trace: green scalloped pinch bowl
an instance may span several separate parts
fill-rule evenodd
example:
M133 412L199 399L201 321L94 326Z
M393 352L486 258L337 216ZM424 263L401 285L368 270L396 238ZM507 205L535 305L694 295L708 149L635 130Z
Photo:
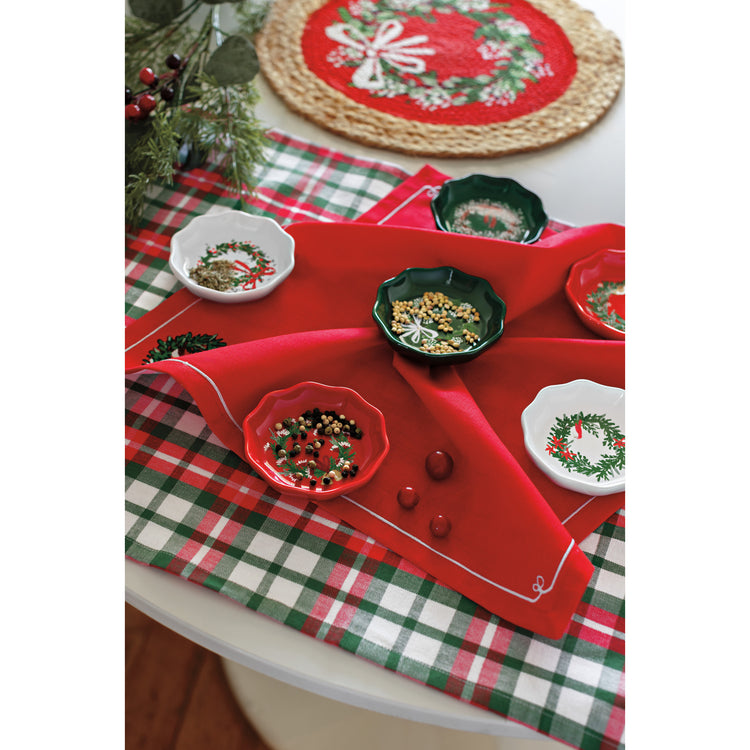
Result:
M494 291L488 281L450 266L431 268L409 268L381 284L378 290L372 315L375 321L392 348L409 359L431 364L454 364L472 360L491 346L502 336L507 305ZM407 323L402 323L400 331L392 329L394 303L419 299L427 292L441 292L459 307L474 308L478 314L479 321L461 319L447 312L453 332L438 331L436 322L412 315ZM459 347L447 353L422 351L422 343L446 342L450 339L456 339ZM463 327L476 336L475 340L469 341L462 334Z
M446 181L431 202L431 208L436 226L439 230L530 244L538 241L549 220L540 198L511 178L474 174L465 177Z

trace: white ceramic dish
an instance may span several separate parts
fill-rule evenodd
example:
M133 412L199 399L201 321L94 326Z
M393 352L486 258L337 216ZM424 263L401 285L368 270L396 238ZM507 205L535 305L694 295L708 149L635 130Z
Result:
M278 223L269 218L251 215L241 211L229 210L196 217L172 236L169 263L172 271L181 283L197 296L224 303L238 303L256 300L266 296L283 282L293 270L295 245L293 237L283 230ZM238 285L229 291L221 291L203 286L190 278L190 270L204 261L211 250L211 259L219 258L231 261L237 269ZM241 243L245 249L227 250L226 243ZM246 243L252 243L253 249Z
M571 490L592 495L609 495L625 489L625 393L623 389L603 385L582 379L543 388L523 412L521 419L526 449L537 466L557 484Z

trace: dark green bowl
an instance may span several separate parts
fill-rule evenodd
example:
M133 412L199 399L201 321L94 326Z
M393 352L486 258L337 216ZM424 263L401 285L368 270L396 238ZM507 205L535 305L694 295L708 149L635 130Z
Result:
M513 241L527 244L536 243L549 221L539 197L511 178L474 174L463 178L446 181L431 202L431 207L436 226L440 230Z
M473 359L494 344L503 333L506 305L485 279L470 275L450 266L432 268L409 268L380 285L373 310L373 317L389 343L396 351L411 359L432 364L455 364ZM479 317L478 323L472 319L468 322L448 312L447 316L453 329L453 333L445 333L437 330L435 321L409 316L410 321L400 333L392 330L394 302L420 299L425 292L441 293L458 305L475 309ZM434 344L446 342L450 339L459 339L461 348L445 353L422 351L420 347L424 341ZM461 333L464 327L479 337L475 342L468 342Z

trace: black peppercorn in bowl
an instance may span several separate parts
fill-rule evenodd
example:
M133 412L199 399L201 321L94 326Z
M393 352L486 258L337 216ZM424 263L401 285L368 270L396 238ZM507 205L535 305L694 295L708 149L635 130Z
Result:
M507 306L485 279L468 274L452 266L444 266L433 268L409 268L381 284L378 290L372 314L375 321L391 346L398 352L411 359L432 364L455 364L473 359L494 344L503 333Z

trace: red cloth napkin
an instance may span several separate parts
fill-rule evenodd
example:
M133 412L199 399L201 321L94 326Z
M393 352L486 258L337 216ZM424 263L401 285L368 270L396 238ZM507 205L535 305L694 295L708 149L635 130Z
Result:
M391 450L373 481L352 495L325 502L325 508L496 614L546 637L562 637L594 568L573 541L589 533L623 504L625 493L594 499L557 487L532 465L523 447L519 414L543 386L582 377L622 388L624 384L624 343L600 340L583 327L565 299L563 288L570 264L604 247L624 248L624 229L610 224L571 230L531 246L433 231L384 226L376 230L365 223L300 223L287 228L296 239L296 266L291 276L267 298L247 305L225 305L198 299L183 289L127 328L126 370L152 369L169 373L191 393L211 429L231 449L243 456L241 421L267 392L309 379L353 388L385 414ZM372 321L371 312L379 283L409 266L453 265L487 279L507 304L506 332L497 344L477 359L459 366L430 368L405 361L391 349ZM147 365L141 363L158 338L188 332L219 334L230 346ZM456 462L452 476L441 482L429 478L423 467L426 455L436 449L448 450ZM412 511L402 509L395 498L403 485L415 486L423 500ZM442 540L430 535L429 520L439 512L451 518L452 532Z

